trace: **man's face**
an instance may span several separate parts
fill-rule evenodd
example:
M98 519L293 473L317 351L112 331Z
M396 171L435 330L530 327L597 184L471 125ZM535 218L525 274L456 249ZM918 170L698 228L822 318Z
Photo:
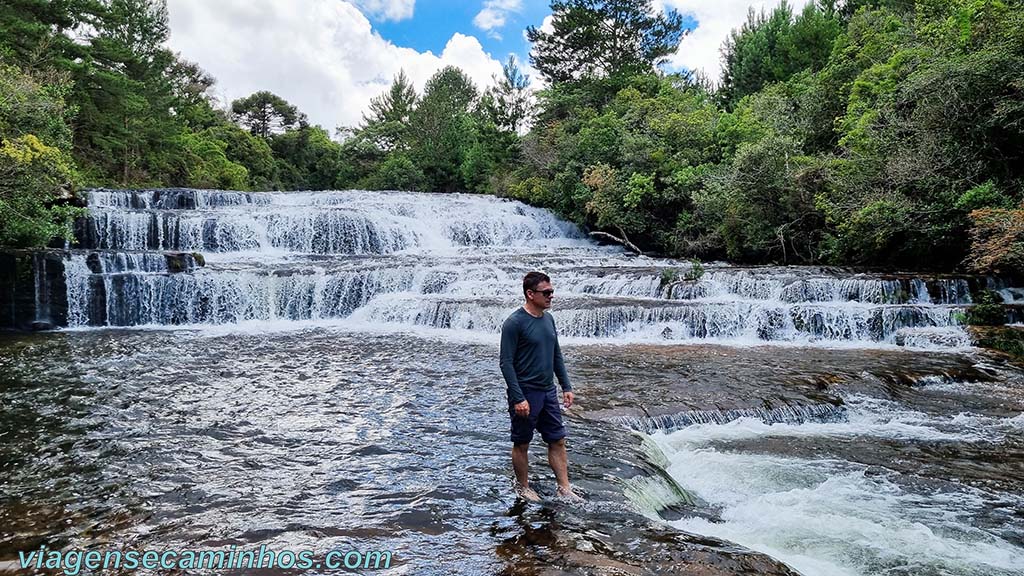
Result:
M551 308L554 292L552 285L548 282L541 282L536 288L535 290L527 290L527 296L528 300L541 309Z

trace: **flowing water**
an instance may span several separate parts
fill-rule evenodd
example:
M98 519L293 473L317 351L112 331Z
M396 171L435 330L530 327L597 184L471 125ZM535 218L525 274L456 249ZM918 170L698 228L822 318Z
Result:
M393 550L393 574L641 574L674 573L727 574L1024 575L1024 371L972 347L960 320L974 289L986 285L1013 296L1017 290L991 278L867 274L822 268L705 266L702 275L685 262L637 257L589 241L577 229L544 211L490 197L369 192L257 193L166 190L91 192L91 216L78 222L79 243L65 263L69 329L0 339L0 572L23 550L49 548L139 549L248 547ZM571 474L589 501L579 508L555 501L526 506L511 496L507 410L496 360L499 325L521 300L520 277L531 268L548 271L557 290L552 311L579 400L569 412ZM549 497L554 485L539 441L531 452L533 483Z

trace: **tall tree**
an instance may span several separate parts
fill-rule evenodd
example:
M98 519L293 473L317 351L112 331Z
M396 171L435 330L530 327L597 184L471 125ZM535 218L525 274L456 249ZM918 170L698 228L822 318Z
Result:
M417 95L414 87L404 72L400 71L387 91L371 99L369 113L363 115L363 124L358 131L360 137L370 140L376 147L385 152L407 148L409 124L417 101Z
M0 63L0 246L36 247L44 245L56 236L70 237L70 220L84 212L66 205L70 188L76 183L77 175L68 152L71 141L70 112L63 98L68 93L68 78L64 75L55 76L29 75L14 67Z
M470 114L478 97L477 89L471 80L459 68L448 66L435 73L426 84L423 96L412 117L411 129L413 161L423 170L433 190L452 191L462 188L463 184L460 169L466 151L473 142L474 124Z
M527 36L533 47L530 57L533 65L545 79L552 83L568 82L582 78L640 74L651 72L676 50L685 33L682 15L672 9L661 12L655 11L652 0L555 0L551 3L553 31L549 32L532 26L527 29Z
M400 70L394 78L389 90L371 99L369 107L369 115L364 114L363 119L366 124L373 123L398 122L407 123L415 106L417 95L414 87L404 71Z
M523 74L519 67L514 55L510 55L508 60L503 64L503 77L494 77L495 84L485 91L481 104L487 116L497 127L516 133L529 116L530 99L529 88L530 82L529 77Z
M104 8L100 0L4 0L0 5L0 57L29 70L38 70L50 67L69 68L75 59L83 57L87 53L88 45L74 40L71 33L81 26L97 27Z
M231 109L237 121L254 135L266 138L285 131L306 126L307 122L305 114L301 113L296 107L280 97L268 91L259 91L245 98L232 101Z
M754 93L770 83L784 81L796 73L805 70L818 71L825 65L830 55L834 41L842 31L842 25L833 0L810 2L798 16L794 16L791 6L784 0L769 14L749 10L747 20L739 29L733 30L721 48L723 65L719 97L730 109L745 95Z
M177 58L163 46L169 35L168 17L165 0L103 0L104 9L95 32L89 38L88 56L76 67L73 100L80 110L77 121L75 154L86 163L101 168L99 180L106 181L115 174L122 184L133 182L143 183L159 181L157 164L163 162L157 158L177 136L177 120L169 108L175 97L165 72Z

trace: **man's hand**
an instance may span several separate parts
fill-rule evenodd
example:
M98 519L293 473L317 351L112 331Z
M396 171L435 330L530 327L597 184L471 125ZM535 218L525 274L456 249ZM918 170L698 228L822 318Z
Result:
M564 405L567 409L571 407L574 401L574 395L572 391L564 392Z
M515 412L517 416L524 417L528 417L530 413L530 407L528 401L524 399L524 400L514 405Z

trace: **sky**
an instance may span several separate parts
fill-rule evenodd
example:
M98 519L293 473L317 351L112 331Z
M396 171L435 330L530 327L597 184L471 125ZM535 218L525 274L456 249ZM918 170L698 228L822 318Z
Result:
M528 64L529 44L525 37L526 26L543 27L551 12L546 0L168 0L171 34L168 46L212 74L218 81L212 93L225 103L260 90L269 90L296 105L315 123L334 133L337 127L358 125L372 97L384 92L400 69L405 71L419 91L434 72L447 65L459 66L482 89L493 83L493 77L501 74L501 63L514 54L537 86L540 80ZM772 9L777 0L653 0L656 7L672 7L684 15L691 29L666 67L671 70L702 70L712 79L720 75L719 48L731 29L741 25L749 9ZM790 0L797 10L810 0Z

